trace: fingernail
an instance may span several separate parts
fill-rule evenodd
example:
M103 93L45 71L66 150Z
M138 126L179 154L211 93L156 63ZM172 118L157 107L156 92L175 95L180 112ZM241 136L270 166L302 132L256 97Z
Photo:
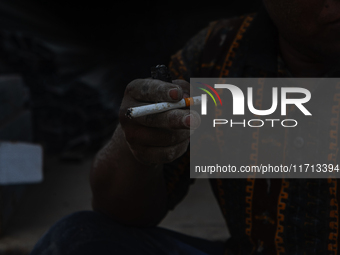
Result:
M172 89L169 91L169 95L172 99L177 100L178 98L178 89Z
M191 114L189 115L187 115L183 117L183 123L186 127L190 128L190 124L192 116Z

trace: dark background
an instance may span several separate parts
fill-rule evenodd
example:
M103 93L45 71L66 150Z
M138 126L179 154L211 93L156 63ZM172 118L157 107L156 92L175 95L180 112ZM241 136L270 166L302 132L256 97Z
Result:
M41 145L43 149L43 165L44 181L38 184L12 185L0 186L0 253L17 254L27 254L40 237L60 218L70 213L91 208L91 193L88 177L94 155L111 136L118 122L117 115L125 87L132 79L150 77L150 67L159 64L168 64L171 55L177 52L195 34L214 20L254 12L259 8L261 0L227 0L222 2L166 1L115 1L29 0L1 0L0 5L0 141L25 142ZM196 190L186 204L177 210L179 214L168 217L163 226L189 234L197 234L205 238L226 238L225 233L224 220L220 214L207 182L196 181Z
M168 62L169 56L181 48L186 41L211 21L222 18L226 18L256 11L261 4L261 0L227 0L222 2L186 1L92 1L68 1L64 0L52 1L33 0L29 1L17 0L4 0L0 5L1 17L0 24L5 29L27 31L34 36L57 43L71 43L77 47L86 49L87 54L96 56L98 63L117 63L122 66L131 65L135 67L128 79L149 75L149 64L156 64L160 62Z
M81 1L3 0L0 4L0 74L19 73L30 90L31 96L28 106L33 111L34 141L43 144L46 151L58 152L79 146L91 147L95 141L101 141L112 133L116 123L118 110L125 86L134 78L145 78L150 76L150 67L159 64L168 64L170 56L183 47L186 41L214 20L255 12L259 9L262 0L227 0L222 2L174 1ZM95 73L90 79L86 76Z

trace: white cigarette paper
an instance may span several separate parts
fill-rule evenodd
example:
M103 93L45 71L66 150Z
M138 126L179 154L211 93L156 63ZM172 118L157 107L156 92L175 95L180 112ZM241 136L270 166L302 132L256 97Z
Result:
M139 107L129 108L127 111L126 115L130 118L134 118L152 114L164 112L173 109L183 108L192 105L197 105L201 104L201 96L195 96L197 97L192 97L183 99L177 103L173 103L165 102L153 104L141 106Z

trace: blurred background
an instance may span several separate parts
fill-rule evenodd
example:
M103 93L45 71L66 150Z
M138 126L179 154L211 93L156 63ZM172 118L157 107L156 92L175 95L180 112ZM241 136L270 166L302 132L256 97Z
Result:
M168 64L171 55L181 48L193 36L212 21L258 11L261 0L230 0L209 3L189 1L121 1L86 1L0 0L0 254L28 254L41 235L60 218L75 211L91 209L91 193L88 181L88 176L93 156L112 134L117 124L117 115L125 87L132 79L150 77L150 67L159 64ZM218 208L205 180L200 180L194 185L182 204L162 222L162 226L186 233L215 240L224 239L228 234ZM17 160L10 159L9 154L16 156Z

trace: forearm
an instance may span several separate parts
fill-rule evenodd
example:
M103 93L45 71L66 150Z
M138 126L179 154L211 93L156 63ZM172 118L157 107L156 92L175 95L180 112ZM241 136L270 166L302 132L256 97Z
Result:
M131 225L137 225L142 226L153 225L159 222L166 214L166 192L162 166L150 165L145 165L136 160L131 152L125 139L123 130L119 125L109 143L98 153L93 165L90 177L91 186L93 195L93 208L106 214L118 221Z

